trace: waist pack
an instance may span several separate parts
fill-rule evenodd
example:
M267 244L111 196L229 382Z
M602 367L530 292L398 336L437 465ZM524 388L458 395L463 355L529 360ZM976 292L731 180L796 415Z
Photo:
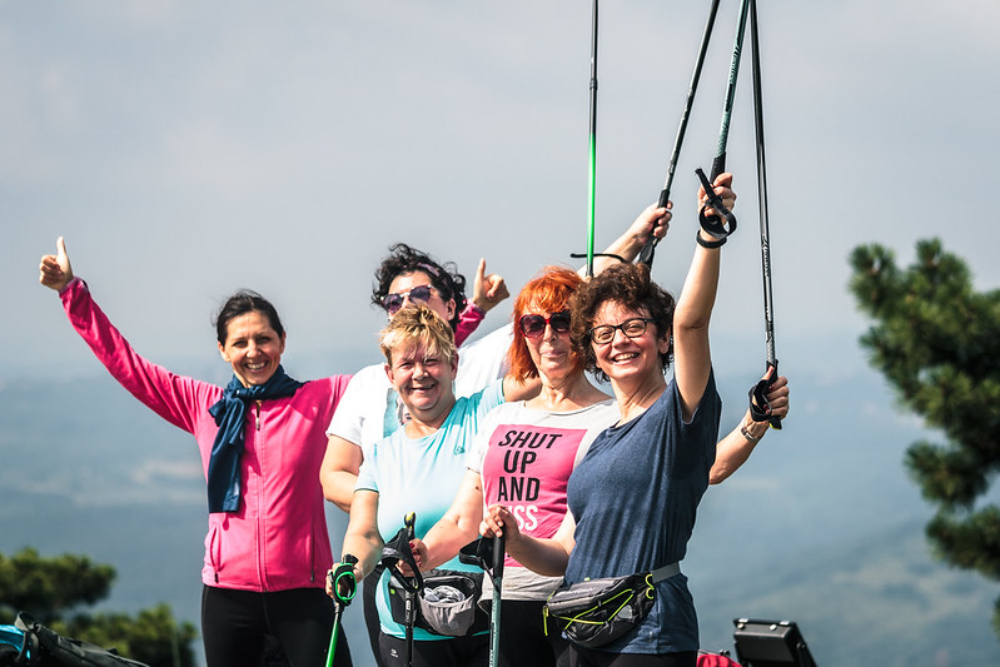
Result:
M465 636L489 630L489 617L480 609L478 604L482 595L483 573L434 569L422 575L423 584L417 597L414 625L434 634L453 637ZM393 577L389 579L389 589L391 614L394 621L406 625L405 602L406 589L400 586Z
M543 609L544 630L548 635L550 618L559 631L575 643L590 648L603 646L621 637L639 625L652 608L655 601L655 584L680 572L679 564L674 563L651 572L646 572L617 577L585 580L553 592Z
M5 667L9 665L36 667L149 667L145 664L119 656L113 649L107 650L95 645L75 639L66 638L37 622L29 615L23 612L18 615L14 626L23 633L23 641L22 650L8 662L0 662Z

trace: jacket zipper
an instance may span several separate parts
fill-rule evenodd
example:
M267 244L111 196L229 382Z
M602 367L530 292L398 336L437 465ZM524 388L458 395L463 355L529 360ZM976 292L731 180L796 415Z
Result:
M258 488L254 498L257 508L256 514L257 518L258 554L258 574L262 591L266 592L268 590L263 570L264 550L264 541L263 518L261 508L260 499L261 489L259 488L264 476L263 465L263 455L262 438L260 437L261 423L260 419L261 407L260 401L255 401L255 428L257 432L256 440L257 454L261 469L261 473L258 479Z

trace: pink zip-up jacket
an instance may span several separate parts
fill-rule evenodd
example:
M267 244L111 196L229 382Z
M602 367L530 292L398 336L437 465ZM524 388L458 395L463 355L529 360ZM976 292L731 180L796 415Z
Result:
M241 460L241 503L237 513L209 513L202 580L208 586L261 592L324 586L324 575L333 562L319 473L327 442L325 431L351 376L336 376L304 383L293 396L256 403L248 409L244 450ZM85 283L76 277L59 293L71 324L113 376L129 392L164 419L196 437L206 478L211 451L218 428L207 410L222 397L223 387L176 375L138 355L94 301Z

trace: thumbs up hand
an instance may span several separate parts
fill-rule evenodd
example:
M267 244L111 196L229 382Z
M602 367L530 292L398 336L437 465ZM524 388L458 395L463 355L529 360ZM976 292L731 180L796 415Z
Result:
M66 249L64 239L60 236L57 240L57 255L48 254L41 257L39 283L56 291L64 289L74 276L69 258Z

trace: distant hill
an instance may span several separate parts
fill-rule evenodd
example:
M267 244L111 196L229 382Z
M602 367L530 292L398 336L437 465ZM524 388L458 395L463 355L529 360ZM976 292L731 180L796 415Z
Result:
M859 665L949 666L1000 663L1000 645L989 630L989 618L998 587L968 573L951 570L929 558L922 527L931 512L902 471L901 456L909 442L929 434L891 408L891 399L873 375L832 379L793 377L793 413L782 433L770 432L746 466L726 483L707 492L683 569L690 579L701 623L703 647L732 649L732 619L737 616L797 620L820 667ZM102 374L61 383L16 380L0 385L0 549L7 553L29 544L45 554L77 552L114 565L120 574L104 609L131 611L165 601L183 618L199 623L201 559L206 520L204 484L194 444L188 435L163 422ZM723 377L718 380L726 405L722 430L732 428L743 409L743 380ZM365 666L367 653L359 605L351 607L345 622L358 665ZM346 526L346 516L331 506L328 517L336 550Z

